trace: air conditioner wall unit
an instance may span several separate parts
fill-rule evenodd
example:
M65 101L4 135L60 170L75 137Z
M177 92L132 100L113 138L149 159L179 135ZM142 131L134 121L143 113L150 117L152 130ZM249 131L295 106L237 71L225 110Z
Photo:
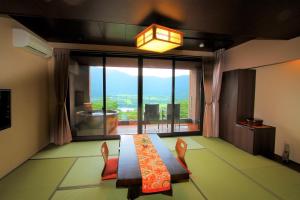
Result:
M47 43L41 40L32 34L22 29L17 28L13 28L12 32L13 34L13 46L16 47L24 48L34 53L42 56L46 58L48 58L52 56L53 50Z

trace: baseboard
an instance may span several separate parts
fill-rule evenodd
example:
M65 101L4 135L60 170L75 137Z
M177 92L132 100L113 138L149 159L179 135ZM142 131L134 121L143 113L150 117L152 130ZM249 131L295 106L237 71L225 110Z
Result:
M287 167L297 171L300 172L300 164L296 162L295 161L289 160L289 162L285 163L287 162L282 162L282 157L276 154L274 154L274 161L275 161Z

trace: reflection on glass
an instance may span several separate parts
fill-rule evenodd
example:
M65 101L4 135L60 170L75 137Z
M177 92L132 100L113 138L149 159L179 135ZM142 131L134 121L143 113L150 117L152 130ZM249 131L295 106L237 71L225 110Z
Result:
M77 63L77 64L70 67L69 79L70 101L70 121L72 130L76 133L77 136L83 136L104 135L104 126L103 128L104 121L102 109L103 102L102 99L103 93L102 89L103 75L103 66L92 66L82 65Z

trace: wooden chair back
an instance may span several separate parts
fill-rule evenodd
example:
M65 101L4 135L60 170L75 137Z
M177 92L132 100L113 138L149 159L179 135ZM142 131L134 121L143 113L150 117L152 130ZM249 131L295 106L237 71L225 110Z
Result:
M183 139L179 138L178 137L175 148L177 153L177 157L186 165L185 159L185 155L187 148L187 144Z
M106 164L108 159L109 152L108 147L106 142L104 142L103 144L102 142L101 150L102 156L104 160L105 165Z

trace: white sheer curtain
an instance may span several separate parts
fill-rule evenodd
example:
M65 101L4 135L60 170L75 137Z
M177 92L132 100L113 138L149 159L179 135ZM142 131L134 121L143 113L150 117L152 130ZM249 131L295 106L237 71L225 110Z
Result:
M203 74L204 82L205 104L204 118L203 135L206 137L219 137L219 102L221 87L223 69L224 57L224 49L221 49L215 52L214 59L206 58L203 61L203 68L204 72Z

